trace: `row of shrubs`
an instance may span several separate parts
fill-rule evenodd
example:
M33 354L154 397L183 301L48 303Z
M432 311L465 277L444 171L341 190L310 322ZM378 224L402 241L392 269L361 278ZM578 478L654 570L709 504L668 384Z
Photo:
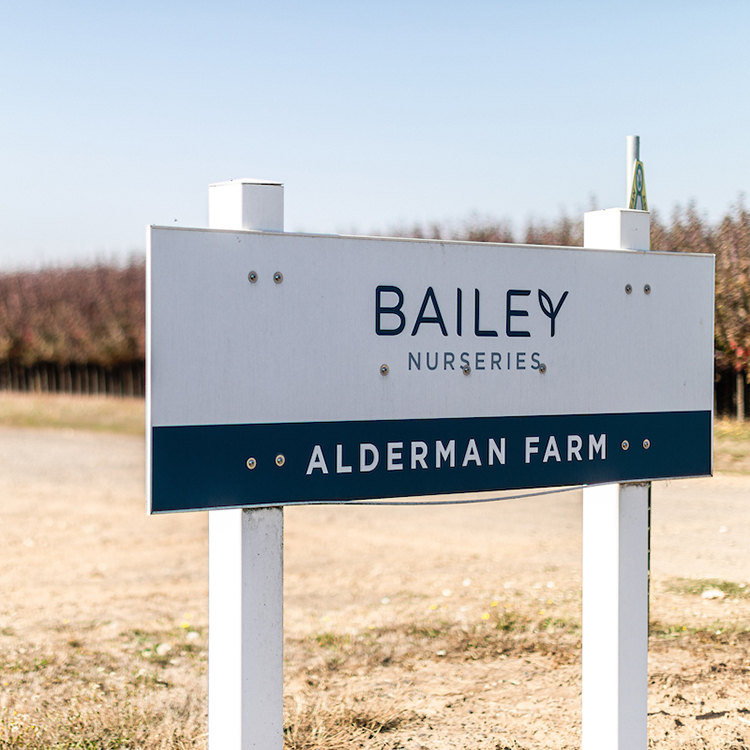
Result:
M137 395L143 394L143 364L145 357L145 262L137 258L123 267L103 265L0 274L0 389L27 390L72 390L76 392L113 392ZM651 248L658 251L710 253L716 254L716 303L715 354L718 410L723 411L744 404L745 373L750 363L750 214L740 200L717 224L705 220L693 205L676 209L667 223L656 213L652 213ZM563 217L553 222L533 221L517 236L508 223L474 215L461 224L438 223L400 227L388 232L393 236L554 245L583 245L582 221ZM733 380L734 390L726 385Z
M123 268L103 265L68 268L50 268L39 271L0 274L0 361L28 367L41 363L56 363L60 365L96 365L110 369L127 362L143 361L145 356L145 262L138 258Z

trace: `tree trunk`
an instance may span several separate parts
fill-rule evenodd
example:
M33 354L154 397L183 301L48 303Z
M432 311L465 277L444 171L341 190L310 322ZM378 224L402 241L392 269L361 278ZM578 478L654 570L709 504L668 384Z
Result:
M737 418L738 422L743 422L745 418L745 400L744 396L745 382L745 374L744 370L736 372L736 398Z

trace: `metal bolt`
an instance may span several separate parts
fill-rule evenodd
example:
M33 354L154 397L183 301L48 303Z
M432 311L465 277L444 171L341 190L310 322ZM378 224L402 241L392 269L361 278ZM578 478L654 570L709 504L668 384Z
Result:
M246 462L246 465L249 470L251 470L255 469L257 465L257 460L253 457L249 457Z
M471 373L471 369L470 365L466 364L461 367L462 371L465 375L469 375Z
M623 440L621 444L621 446L622 450L627 451L629 448L629 441L627 440Z
M625 290L626 294L631 294L632 290L632 285L628 283L627 285L626 283Z
M389 372L389 368L387 364L382 364L380 367L380 371L381 375L386 376Z
M283 280L283 274L280 272L275 272L273 278L275 283L280 284Z
M275 461L276 465L280 467L284 465L285 463L285 458L283 454L278 454L275 459Z
M543 374L545 373L547 369L546 364L542 363L539 366L539 372Z
M646 284L644 287L644 293L646 294L650 294L651 290L651 288L650 284Z
M644 439L643 442L643 448L647 450L650 448L651 444L649 439Z
M258 274L254 271L250 271L248 274L248 279L250 283L254 283L256 282L258 278Z

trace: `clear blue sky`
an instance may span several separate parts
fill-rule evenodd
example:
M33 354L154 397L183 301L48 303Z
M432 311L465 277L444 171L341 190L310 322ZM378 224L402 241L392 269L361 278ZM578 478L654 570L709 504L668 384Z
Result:
M530 217L554 219L564 212L576 217L596 200L600 208L624 204L625 136L640 134L650 206L669 216L675 204L694 200L711 220L720 217L750 184L750 4L746 0L612 3L571 1L389 0L358 2L267 0L239 2L93 2L27 0L4 4L0 35L0 269L116 258L143 251L146 224L206 226L208 183L240 177L270 178L285 182L287 230L370 232L416 221L458 221L472 211L511 220L519 233Z

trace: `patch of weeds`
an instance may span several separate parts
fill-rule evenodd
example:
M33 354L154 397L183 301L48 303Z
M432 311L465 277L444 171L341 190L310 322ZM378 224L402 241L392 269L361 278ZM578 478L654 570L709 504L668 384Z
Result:
M148 688L170 687L170 683L160 678L160 674L152 670L140 669L137 673L133 674L130 680L130 685L137 686Z
M371 737L384 732L392 731L399 728L406 723L415 719L415 715L408 711L394 699L386 699L379 697L372 698L363 696L353 698L350 704L344 707L344 719L353 726L367 730Z
M335 655L328 658L325 663L326 667L329 672L335 672L340 670L346 663L346 659L341 656Z
M121 637L126 641L125 648L136 652L145 660L154 665L165 667L180 657L184 656L197 657L205 657L206 649L204 644L200 643L201 637L199 630L190 626L186 628L181 626L173 628L155 631L136 629L122 632ZM191 635L196 632L196 636Z
M664 624L657 620L652 620L649 624L649 636L664 639L676 639L691 634L690 626L678 624Z
M529 618L519 613L512 611L503 611L499 613L493 613L490 617L489 623L497 630L507 633L521 633L525 632L529 629L530 623Z
M724 593L726 596L734 598L750 598L750 586L743 582L739 583L718 579L700 579L676 578L666 582L666 587L668 592L684 595L693 595L698 596L702 595L704 591L716 589Z
M447 622L441 622L437 624L433 623L425 624L413 624L407 627L407 635L421 638L434 639L444 635L451 627L451 623Z
M169 672L170 682L166 682L158 665L148 665L143 670L140 655L135 648L111 648L110 640L101 650L86 639L86 647L77 642L72 646L67 635L56 642L42 644L24 643L0 650L0 680L3 702L0 708L0 748L11 750L164 750L205 750L205 692L199 670L190 664Z
M750 643L750 628L739 624L716 621L710 624L702 624L698 627L687 624L667 624L654 620L649 623L649 636L661 641L678 640L684 641L689 645L700 647L707 645L727 645L734 646L740 643Z
M718 645L737 645L739 641L746 643L750 642L750 632L746 627L742 627L736 624L729 624L717 622L709 626L696 629L693 634L696 641L701 644Z
M542 631L548 631L552 633L558 632L579 633L582 627L579 622L571 619L552 617L546 617L537 624L537 630Z
M153 687L159 684L159 675L153 670L150 671L144 668L140 668L138 671L132 669L129 682L134 686Z
M30 675L41 672L51 665L56 665L54 658L48 654L42 654L39 650L34 647L23 647L21 648L0 652L0 674L4 673L22 675Z
M319 646L324 648L337 650L342 648L349 644L351 638L347 635L341 635L330 632L324 632L315 636L315 639Z
M321 633L313 639L326 650L327 655L321 660L319 651L309 649L310 639L288 640L289 647L298 646L302 652L293 660L302 666L307 677L316 673L322 676L332 672L343 673L382 667L397 662L408 669L413 661L446 660L460 661L494 659L501 655L517 655L536 653L548 655L560 663L568 663L577 659L580 646L580 625L577 621L551 616L536 622L520 612L493 612L494 620L484 616L476 623L424 620L407 622L369 629L356 635L341 636L334 633Z

